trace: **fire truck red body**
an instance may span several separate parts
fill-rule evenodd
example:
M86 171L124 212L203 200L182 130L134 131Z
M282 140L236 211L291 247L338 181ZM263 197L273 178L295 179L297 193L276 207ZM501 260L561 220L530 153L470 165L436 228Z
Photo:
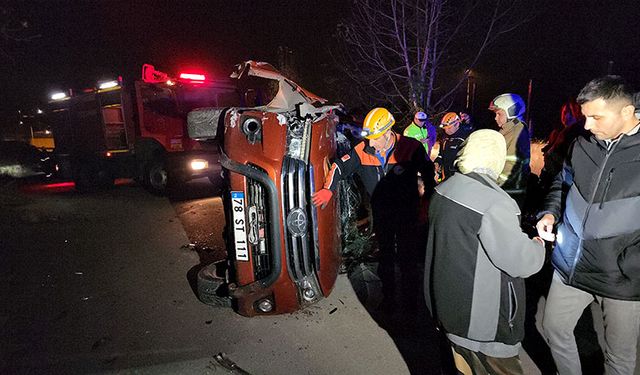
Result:
M219 172L217 144L197 142L189 138L186 126L187 113L195 108L211 106L239 105L240 97L234 86L229 82L207 80L202 74L183 74L176 79L156 70L150 65L144 65L142 79L131 83L119 80L100 83L97 88L83 91L74 95L64 96L50 102L49 118L55 141L55 151L62 178L73 178L78 190L89 191L111 185L116 177L133 177L153 192L164 193L169 186L179 184L193 178L206 176L211 179Z

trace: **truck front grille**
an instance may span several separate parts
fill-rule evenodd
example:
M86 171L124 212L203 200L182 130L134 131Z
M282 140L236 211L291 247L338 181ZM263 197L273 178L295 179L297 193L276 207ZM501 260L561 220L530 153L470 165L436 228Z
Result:
M257 181L250 178L246 178L247 188L247 239L250 245L252 255L254 274L256 280L260 280L268 276L271 272L272 268L272 264L269 246L268 236L266 199L265 188ZM254 166L253 168L261 170Z
M311 232L313 225L311 218L308 199L307 164L302 160L286 157L283 161L282 176L283 208L283 216L285 224L285 240L287 251L287 259L288 267L294 280L298 281L314 276L315 255Z

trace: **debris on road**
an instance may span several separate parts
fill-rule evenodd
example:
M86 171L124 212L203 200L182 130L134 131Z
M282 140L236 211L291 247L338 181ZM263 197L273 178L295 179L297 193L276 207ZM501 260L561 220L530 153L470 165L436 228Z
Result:
M181 250L185 250L192 251L196 250L196 244L192 243L189 243L181 246Z
M217 363L224 368L230 371L231 374L240 375L252 375L246 371L239 367L236 363L229 359L225 353L222 352L215 355L214 358Z

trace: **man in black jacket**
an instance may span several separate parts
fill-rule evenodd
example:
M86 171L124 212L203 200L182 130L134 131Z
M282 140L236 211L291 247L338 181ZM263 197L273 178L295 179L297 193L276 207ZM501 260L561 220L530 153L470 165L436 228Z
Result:
M552 261L555 271L545 309L543 324L559 374L582 374L573 331L576 323L585 308L595 299L603 311L605 330L605 366L607 374L634 374L636 350L640 328L640 180L640 124L634 113L633 91L620 76L607 76L589 82L582 90L577 99L586 118L585 129L594 134L589 138L578 138L571 149L563 170L554 181L537 225L538 231L543 238L553 239L553 226L559 221Z

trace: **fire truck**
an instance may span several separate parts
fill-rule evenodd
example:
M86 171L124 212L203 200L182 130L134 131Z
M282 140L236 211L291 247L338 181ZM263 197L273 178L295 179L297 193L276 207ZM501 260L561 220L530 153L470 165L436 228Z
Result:
M155 69L152 65L145 64L142 69L142 78L133 82L126 82L120 77L116 80L100 82L93 88L80 91L59 92L52 95L47 113L55 144L55 154L61 178L74 179L77 191L92 191L112 185L115 178L133 178L152 192L162 194L169 188L194 178L203 177L216 178L219 153L217 145L213 142L197 142L189 138L186 125L187 112L200 107L239 105L241 97L230 81L208 79L204 74L182 73L175 78Z

